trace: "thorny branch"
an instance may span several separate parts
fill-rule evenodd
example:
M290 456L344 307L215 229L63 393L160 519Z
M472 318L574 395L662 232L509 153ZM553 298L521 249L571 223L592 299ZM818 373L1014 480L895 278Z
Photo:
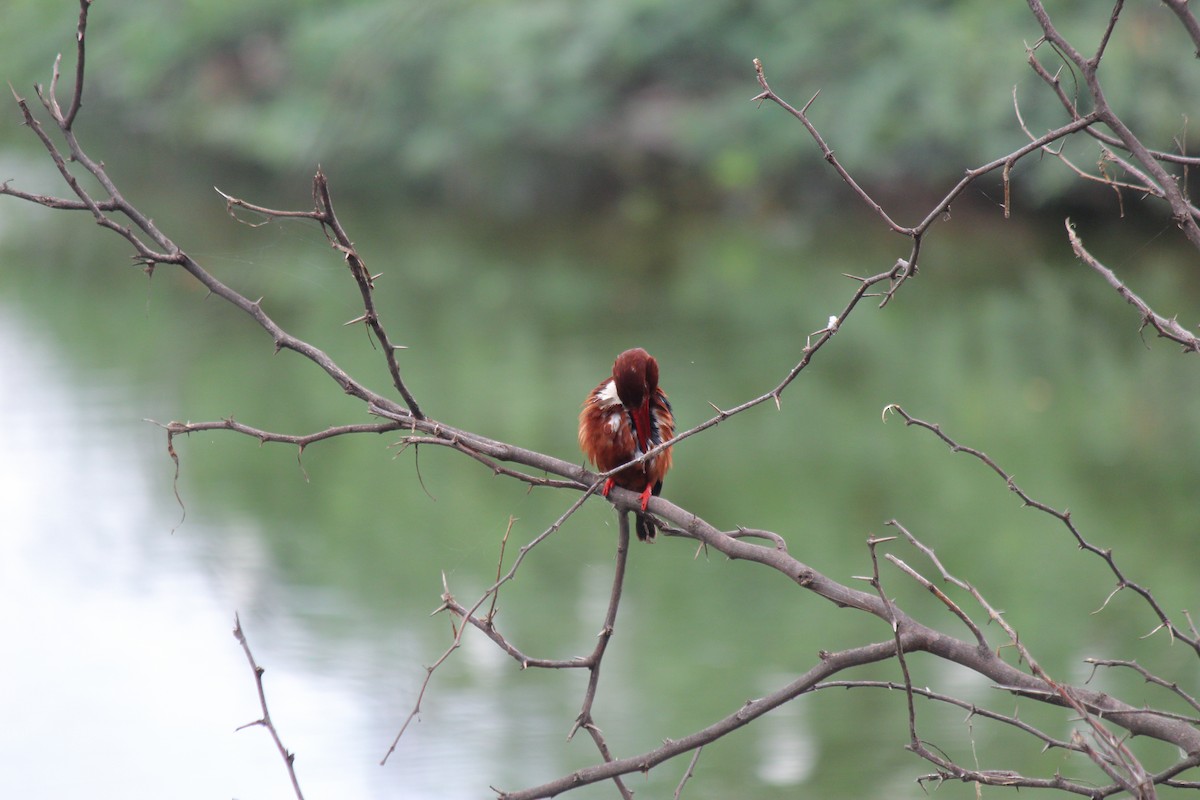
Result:
M507 572L495 581L476 601L471 607L463 609L456 604L443 575L443 586L442 605L435 611L462 609L456 614L462 619L472 620L476 615L477 610L505 584L514 578L521 564L531 550L558 530L583 504L597 487L598 483L584 493L547 529L519 549L517 556ZM426 676L421 686L415 706L403 723L381 761L384 764L395 750L409 725L419 715L421 703L435 671L460 646L462 637L466 629L465 625L459 625L455 627L453 641L432 666L426 668ZM632 503L639 503L636 494Z
M1150 590L1131 580L1120 568L1111 549L1102 548L1088 541L1076 525L1069 510L1060 511L1030 496L1016 483L1014 478L985 453L975 448L960 444L944 432L940 425L913 417L900 406L893 404L884 408L884 415L895 413L904 419L906 425L919 427L931 431L955 453L963 452L978 460L1003 479L1009 490L1018 496L1024 505L1045 513L1061 522L1081 549L1102 559L1116 578L1116 586L1114 592L1127 589L1136 593L1147 603L1159 622L1154 632L1165 629L1172 638L1185 643L1200 655L1200 637L1196 636L1194 631L1185 630L1174 622L1158 602Z
M1102 276L1105 280L1119 295L1140 312L1142 329L1148 326L1154 329L1160 337L1165 338L1180 344L1185 352L1200 352L1200 338L1186 329L1173 318L1168 319L1157 313L1140 297L1128 288L1113 271L1096 259L1085 247L1068 218L1066 225L1068 239L1075 254L1082 262Z
M1051 678L1039 664L1001 613L990 604L975 587L949 573L931 549L923 544L895 519L885 523L896 528L916 548L925 554L941 573L943 579L966 591L987 614L989 622L999 625L1008 637L1011 646L1015 648L1034 676L1042 682L1045 688L1033 692L1047 698L1056 696L1065 705L1073 709L1088 725L1098 749L1094 748L1077 732L1073 733L1072 740L1099 767L1114 780L1114 787L1130 792L1139 797L1153 796L1153 785L1142 766L1120 739L1105 726L1084 700L1077 697L1071 688ZM928 749L913 733L910 749L955 777L962 777L959 773L962 768ZM910 692L910 727L914 725ZM1011 774L1005 773L1005 782L1015 780ZM1017 694L1028 694L1029 690L1021 689Z
M687 781L694 776L697 762L704 747L696 747L692 758L673 795L673 800L679 800Z
M1182 699L1193 708L1200 712L1200 700L1186 692L1175 682L1164 679L1152 673L1136 662L1123 660L1087 658L1084 662L1093 665L1093 674L1096 667L1122 667L1132 669L1143 677L1145 681L1168 689L1174 694ZM1181 715L1173 715L1177 718L1185 720L1194 725L1200 725L1200 718L1190 717L1185 717Z
M581 727L588 732L605 762L612 762L613 756L600 728L595 723L592 712L600 675L601 663L609 642L615 631L616 618L622 592L630 542L630 512L620 514L616 564L609 604L601 631L597 634L597 642L594 650L585 660L590 674L580 713L567 736L569 741ZM613 780L624 799L631 800L632 794L618 775Z
M240 645L248 661L254 675L262 715L259 719L241 726L238 730L254 726L264 727L270 735L285 764L297 800L303 800L303 795L294 768L295 754L288 750L283 743L269 713L263 681L264 668L258 665L252 653L240 622L240 618L235 614L235 627L232 633Z
M1029 7L1042 29L1044 39L1079 72L1083 79L1092 103L1093 111L1086 115L1105 125L1115 135L1118 145L1130 153L1159 188L1171 209L1173 221L1181 228L1193 247L1200 249L1200 226L1191 204L1185 196L1177 179L1163 167L1163 159L1147 148L1110 105L1099 79L1098 71L1109 31L1115 26L1124 4L1122 0L1115 2L1106 33L1093 56L1087 57L1073 46L1055 27L1041 0L1028 0ZM1068 111L1073 115L1078 115L1073 103L1068 103ZM1044 78L1050 74L1043 68L1037 73ZM1030 63L1037 61L1030 52Z
M425 418L416 400L403 381L395 353L404 346L392 344L382 323L374 301L374 281L381 275L371 275L364 262L338 219L334 210L327 178L319 167L312 188L315 209L305 212L275 210L252 204L217 190L225 199L229 213L236 218L234 208L244 208L271 218L305 217L313 219L319 223L332 247L342 254L360 291L364 314L345 324L366 323L382 349L393 385L402 397L410 413L418 420Z
M566 668L584 668L589 670L590 675L581 710L566 737L569 741L581 727L588 732L605 762L611 762L613 757L601 730L595 723L592 713L603 657L610 639L615 631L616 617L622 592L629 547L629 513L622 513L619 518L619 527L616 564L608 609L594 649L589 656L567 660L538 659L525 655L507 640L495 627L493 612L482 618L455 601L448 592L443 596L444 602L439 611L448 610L461 622L468 623L480 630L520 664L522 669L533 668L561 669ZM623 798L631 798L632 794L618 774L612 778ZM498 564L498 581L494 591L488 590L494 601L499 587L499 568Z
M910 617L884 594L874 549L888 539L871 540L873 594L834 581L791 555L778 533L742 528L728 534L661 497L651 498L649 510L666 520L668 533L693 539L728 558L753 562L779 573L816 597L872 615L889 625L889 639L835 653L823 653L802 676L696 732L639 755L615 759L593 720L592 709L603 657L615 627L628 547L627 511L634 509L638 496L619 487L609 495L623 520L610 601L596 647L586 658L565 660L529 657L495 628L495 598L533 549L555 533L616 469L598 476L572 463L473 433L427 417L401 375L397 351L380 319L373 293L375 280L336 215L325 175L319 168L313 180L313 210L274 210L222 193L231 216L239 209L269 218L312 218L344 260L361 294L363 314L350 323L365 322L381 350L399 403L366 387L320 349L287 333L263 309L263 298L252 300L216 279L121 194L102 163L89 158L72 130L84 97L85 36L90 0L80 0L74 89L66 111L58 103L59 58L48 91L35 90L64 144L56 143L21 96L13 93L25 123L44 147L73 197L37 196L0 183L0 193L54 209L89 211L97 223L129 241L136 261L150 273L159 265L178 266L211 292L251 317L271 338L276 350L290 349L314 363L382 423L333 426L305 436L275 433L228 419L195 423L167 422L168 449L177 434L220 429L299 448L336 436L400 431L402 447L432 444L453 448L497 472L531 484L581 492L557 520L521 548L506 572L502 550L496 580L470 607L457 602L445 584L440 608L454 615L453 642L427 670L417 700L389 752L418 713L435 671L458 647L469 623L525 667L589 669L589 680L575 728L588 729L604 761L541 785L499 795L504 798L546 797L601 780L613 780L625 798L631 794L620 778L689 752L694 754L675 795L692 775L700 748L809 691L836 686L869 686L869 682L829 681L831 676L860 665L896 658L903 672L903 685L909 704L910 749L937 766L933 780L953 779L998 786L1046 787L1101 798L1122 790L1151 798L1156 784L1185 785L1175 777L1200 763L1200 735L1191 718L1128 705L1104 693L1052 681L1022 645L1015 630L967 583L947 572L934 553L893 520L910 545L930 558L946 581L967 592L1007 634L1029 672L1004 662L987 644L981 629L959 604L891 552L886 559L939 598L970 632L970 640L954 639ZM1028 0L1048 44L1084 78L1093 109L1083 114L1030 48L1029 64L1061 101L1070 120L1041 136L1025 129L1029 142L1008 154L970 170L912 227L898 223L838 159L807 114L818 95L798 109L772 91L760 61L754 60L761 101L770 100L800 122L844 183L890 230L910 240L907 256L876 275L852 278L857 284L841 311L808 337L795 365L767 392L714 416L642 456L647 458L771 399L778 405L783 393L849 319L864 298L878 297L883 308L917 272L925 235L966 188L985 175L1001 171L1007 208L1012 165L1080 131L1106 146L1105 158L1135 176L1137 189L1166 200L1185 235L1200 248L1199 214L1164 165L1187 168L1200 159L1146 148L1108 104L1096 72L1119 20L1123 2L1117 1L1092 56L1084 56L1058 33L1040 1ZM1072 709L1089 727L1091 739L1056 740L1016 719L970 705L969 713L1012 725L1051 746L1087 754L1114 782L1106 787L1088 787L1060 777L1038 778L1009 772L964 769L928 749L918 736L914 698L922 696L968 708L960 701L914 686L905 654L924 651L983 674L1007 692ZM1086 541L1067 513L1033 500L983 452L957 443L937 427L890 405L909 424L932 430L956 452L968 452L991 468L1027 504L1060 520L1082 548L1104 559L1117 580L1117 591L1128 588L1143 597L1168 632L1200 653L1200 635L1173 622L1148 590L1128 579L1110 552ZM1142 313L1143 323L1192 352L1198 349L1194 335L1153 311L1083 248L1070 230L1075 253ZM1150 775L1101 720L1130 732L1175 744L1184 755L1165 770ZM301 797L292 762L269 718L260 675L238 623L235 632L255 672L263 719L285 760L297 797ZM1200 29L1185 0L1165 0L1200 49ZM104 197L85 190L72 170L75 164L97 181ZM1157 676L1142 674L1192 702L1191 695ZM506 465L516 465L557 478L543 477ZM1135 185L1105 180L1117 190ZM491 599L492 605L484 617L477 612ZM765 539L771 546L749 542L747 538ZM1132 161L1116 154L1114 148L1128 152Z

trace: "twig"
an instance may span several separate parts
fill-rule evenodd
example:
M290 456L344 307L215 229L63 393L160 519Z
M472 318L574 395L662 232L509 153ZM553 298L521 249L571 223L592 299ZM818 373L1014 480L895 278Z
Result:
M605 762L613 762L613 757L601 730L595 725L592 710L599 681L601 663L609 642L615 630L615 624L622 591L630 541L629 524L630 512L620 513L616 562L610 598L602 629L598 635L596 646L590 656L585 660L590 674L580 713L567 736L568 742L581 727L588 732ZM632 800L632 793L618 774L611 777L624 800Z
M1027 0L1030 10L1042 29L1044 38L1076 68L1082 76L1093 105L1093 115L1114 133L1122 148L1128 151L1162 190L1175 222L1181 228L1193 247L1200 249L1200 226L1188 200L1183 194L1179 184L1165 169L1160 158L1143 143L1110 106L1099 79L1098 72L1103 46L1098 47L1095 56L1088 58L1072 45L1055 27L1041 0ZM1122 0L1116 1L1109 27L1114 23L1122 5Z
M943 592L935 585L899 558L890 553L885 555L887 559L919 583L942 602L953 614L959 618L975 637L977 642L981 648L987 648L989 645L982 631L966 613ZM929 556L933 557L933 551L921 544L910 538L910 540ZM893 520L886 524L895 524Z
M502 575L504 554L508 539L512 529L517 519L510 515L500 545L495 578L497 583ZM497 590L492 596L490 605L485 620L489 627L493 625L496 613L496 606L498 599L499 591Z
M1143 677L1145 681L1166 688L1182 699L1193 708L1200 712L1200 700L1185 691L1175 681L1168 681L1150 672L1135 661L1108 659L1084 658L1085 663L1093 664L1093 671L1099 666L1114 667L1123 667L1133 670ZM1200 719L1171 715L1194 724L1200 725Z
M423 412L402 378L396 356L396 351L403 348L393 345L382 323L374 301L374 278L338 218L334 209L327 177L319 166L312 183L314 209L309 211L289 211L273 209L251 203L216 189L226 201L226 208L233 217L235 208L244 208L271 218L306 218L315 220L320 224L331 246L342 254L360 291L364 314L351 322L365 322L380 345L394 386L402 397L409 412L416 419L424 419Z
M968 718L976 716L1011 726L1042 741L1044 745L1043 750L1054 748L1078 752L1083 752L1079 746L1069 741L1057 739L1024 721L1015 714L1002 714L952 696L936 692L926 687L910 686L912 694L937 702L958 707L968 712ZM849 689L864 688L878 688L896 691L907 689L903 684L890 681L850 680L836 680L824 682L814 687L814 691L837 688Z
M235 613L235 626L233 634L241 646L253 672L262 714L261 718L241 726L237 730L255 726L264 727L269 733L284 761L297 800L303 800L303 796L294 767L295 755L285 747L271 718L268 710L263 683L264 669L257 664L252 654L238 616Z
M1190 10L1188 0L1161 0L1179 18L1185 29L1191 37L1196 47L1196 56L1200 59L1200 24Z
M776 549L787 552L787 544L784 538L775 532L754 528L748 528L743 526L739 526L736 530L728 532L725 534L733 538L739 538L748 537L765 539L774 543Z
M1124 208L1121 190L1125 189L1162 196L1162 191L1143 173L1124 160L1120 159L1105 146L1101 146L1102 156L1101 167L1106 159L1119 164L1123 169L1139 178L1143 183L1137 184L1116 180L1106 174L1094 175L1075 165L1063 152L1062 145L1056 150L1045 144L1041 150L1057 159L1081 179L1100 183L1111 188L1114 192L1121 208L1121 216L1124 217ZM1014 112L1021 129L1031 141L1037 138L1028 127L1021 112L1017 96L1017 90L1014 85L1012 93Z
M784 703L809 691L826 677L851 667L880 661L892 657L895 652L895 642L890 640L835 653L824 653L820 661L801 676L772 693L761 698L747 701L741 708L718 721L681 739L665 741L661 746L639 755L606 762L578 770L541 785L514 792L498 791L498 800L530 800L555 796L569 789L609 779L614 776L648 771L656 765L681 754L690 752L731 732L746 725Z
M697 747L682 777L673 794L673 800L679 800L682 794L684 787L689 779L694 776L695 768L701 753L703 746Z
M1130 580L1119 567L1111 550L1098 547L1088 542L1075 524L1069 510L1060 511L1031 497L1016 483L1014 478L982 451L959 443L944 433L940 425L915 418L898 405L892 404L884 408L884 417L889 413L894 413L904 418L906 426L915 426L932 432L955 453L965 453L977 459L1004 480L1009 489L1020 498L1024 505L1042 512L1060 521L1071 534L1080 548L1103 559L1117 580L1118 589L1130 589L1143 598L1160 622L1173 638L1184 641L1200 655L1200 637L1193 636L1176 625L1154 597L1150 590ZM965 584L959 583L965 588L970 588Z
M596 487L582 494L548 529L520 548L517 556L507 572L482 594L471 607L460 613L460 617L473 618L477 610L506 583L512 580L528 553L535 547L558 530L584 503ZM458 625L455 630L452 642L436 661L426 669L426 675L419 691L417 700L381 760L380 764L385 764L398 745L400 740L412 721L418 716L424 695L437 668L446 661L459 646L465 629L465 625ZM443 603L434 613L444 610L450 610L453 599L443 574L444 591L442 597Z
M1072 248L1077 257L1086 265L1102 276L1108 284L1116 290L1119 295L1138 310L1141 315L1142 329L1148 326L1154 329L1160 337L1165 338L1180 344L1185 352L1200 352L1200 338L1193 334L1177 322L1174 318L1168 319L1158 314L1143 300L1123 283L1112 270L1102 264L1086 250L1069 219L1066 222L1067 235Z
M1016 631L998 610L991 605L976 588L950 574L935 560L945 579L965 588L979 606L985 610L989 618L1002 628L1030 671L1046 688L1035 687L1034 691L1043 701L1055 697L1079 714L1090 730L1100 749L1094 749L1077 731L1072 737L1097 765L1126 791L1137 793L1136 787L1146 787L1147 773L1131 751L1103 724L1085 699L1081 698L1074 689L1056 681L1044 670L1023 643ZM923 757L944 767L946 760L932 753L918 742L912 749ZM895 520L890 520L887 524L900 530L907 539L931 555L932 551L920 544L912 534ZM1028 688L1022 685L1017 691L1025 692Z
M400 739L413 721L419 717L423 701L436 670L459 648L465 627L460 625L456 627L452 622L453 639L449 647L431 664L425 667L425 677L418 690L416 701L401 725L390 747L380 761L380 765L386 764L387 760L396 748ZM442 577L443 586L442 605L432 613L436 614L450 607L453 600L444 571ZM483 603L481 598L480 603L476 604L476 608ZM468 613L473 613L473 609Z
M526 654L507 639L491 621L472 614L469 609L451 597L438 610L447 610L462 621L471 625L487 636L520 665L521 669L535 668L556 669L586 668L589 664L588 658L582 656L569 659L551 659L534 657Z
M817 97L816 93L802 109L797 109L775 94L767 82L762 61L756 57L753 62L758 82L763 91L751 100L760 103L764 100L770 100L795 118L803 125L819 148L824 159L832 166L839 176L863 202L867 204L893 231L906 235L912 235L914 231L895 222L886 212L881 205L870 196L852 176L836 157L833 151L810 120L806 113Z
M872 565L871 584L878 594L888 613L888 622L891 627L896 646L896 654L903 678L906 695L910 741L909 748L921 748L921 742L917 734L916 716L911 677L904 651L900 620L896 613L892 603L883 589L879 571L877 548L879 544L890 540L890 538L881 539L871 536L867 542Z

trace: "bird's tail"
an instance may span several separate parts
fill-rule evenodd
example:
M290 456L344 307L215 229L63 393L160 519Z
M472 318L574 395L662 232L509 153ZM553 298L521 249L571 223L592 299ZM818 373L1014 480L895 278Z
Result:
M648 514L640 513L636 513L636 533L639 541L655 541L657 531L653 520Z
M644 513L636 513L636 531L639 540L644 542L655 541L657 530L654 519L648 514ZM663 484L662 480L658 480L651 489L652 496L659 496L661 492Z

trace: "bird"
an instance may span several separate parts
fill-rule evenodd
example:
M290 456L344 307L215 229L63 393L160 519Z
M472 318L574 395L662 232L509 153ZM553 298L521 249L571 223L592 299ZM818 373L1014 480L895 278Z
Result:
M659 363L641 347L624 351L615 359L611 376L605 379L587 396L580 414L578 437L581 450L600 472L607 472L640 456L674 436L674 422L670 403L665 392L659 387ZM646 510L650 495L660 495L664 478L672 463L672 453L670 446L644 462L621 470L607 479L601 491L606 498L614 485L640 493L642 512ZM637 513L637 531L638 540L649 541L655 539L655 528L647 514Z

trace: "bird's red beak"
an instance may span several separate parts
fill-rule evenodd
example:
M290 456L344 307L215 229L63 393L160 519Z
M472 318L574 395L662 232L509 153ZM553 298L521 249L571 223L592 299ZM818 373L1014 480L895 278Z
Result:
M650 440L651 430L649 397L646 397L640 405L630 412L633 419L638 446L642 454L650 450Z

